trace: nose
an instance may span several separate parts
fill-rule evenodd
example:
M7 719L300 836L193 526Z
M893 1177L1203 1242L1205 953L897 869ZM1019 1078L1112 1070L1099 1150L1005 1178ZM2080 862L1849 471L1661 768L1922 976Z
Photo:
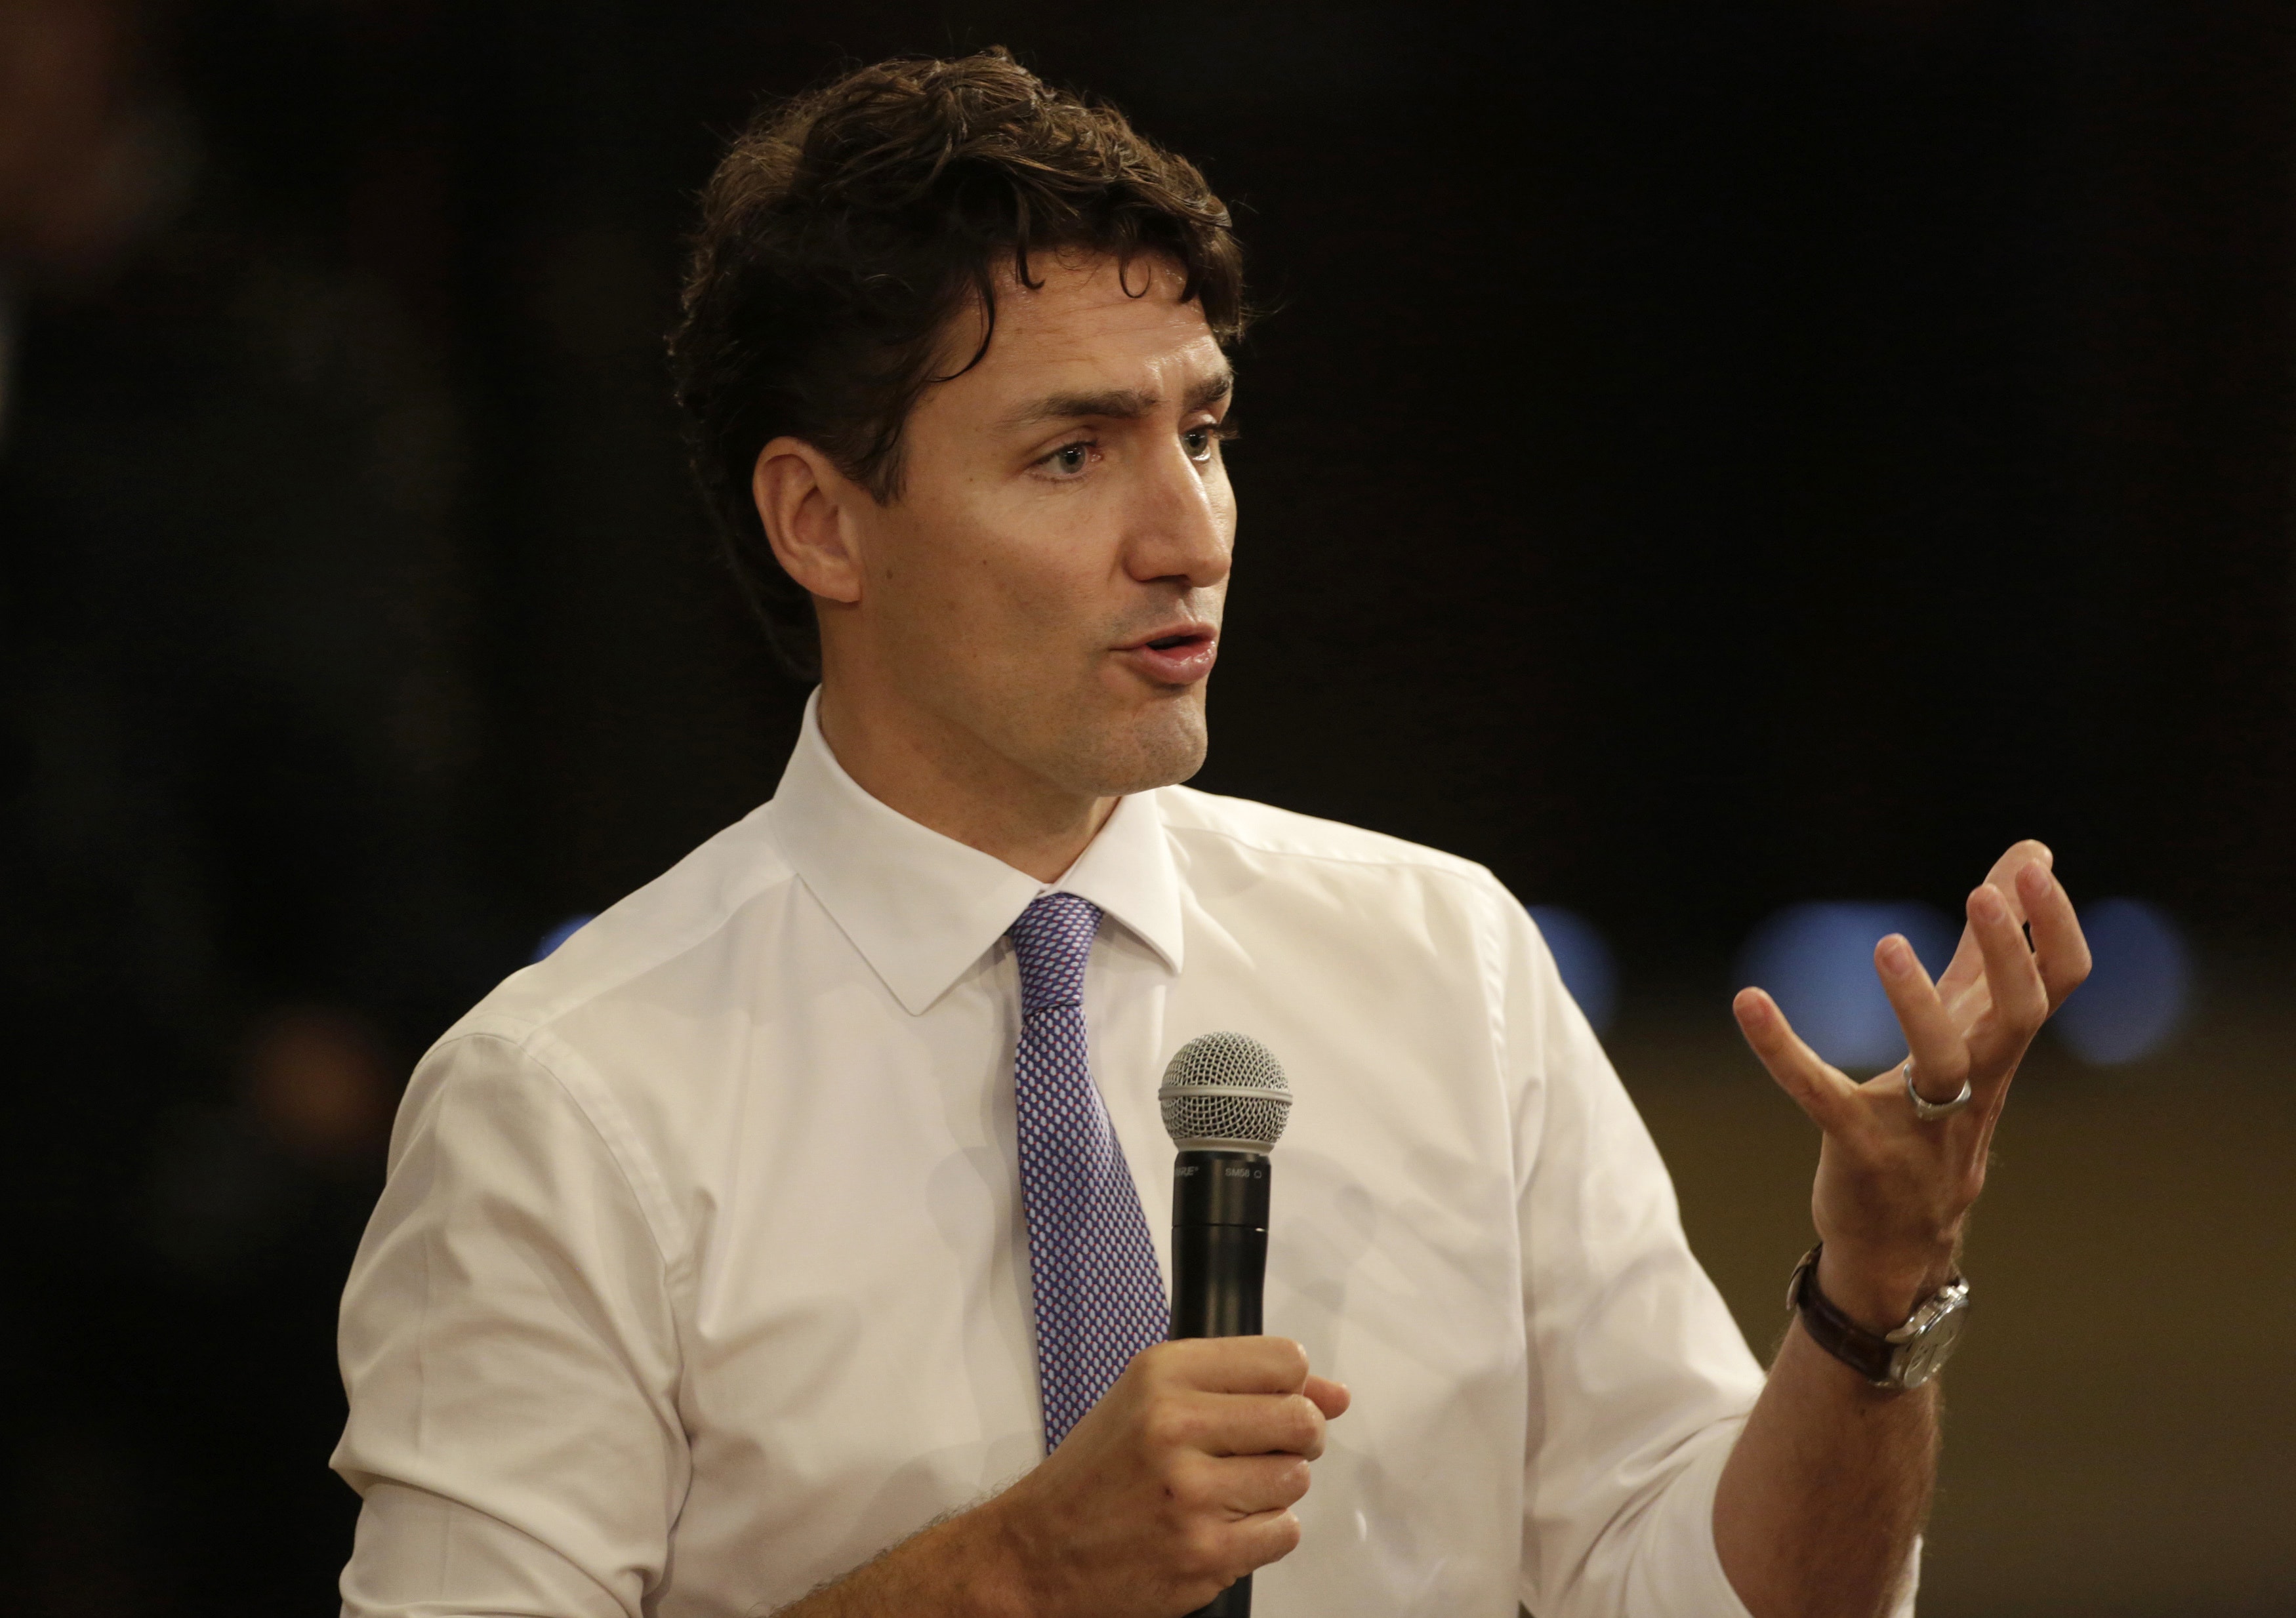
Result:
M1193 462L1177 436L1146 461L1129 518L1125 559L1128 573L1138 582L1182 581L1188 589L1210 589L1225 581L1230 569L1235 522L1234 497L1226 478L1216 461L1208 466Z

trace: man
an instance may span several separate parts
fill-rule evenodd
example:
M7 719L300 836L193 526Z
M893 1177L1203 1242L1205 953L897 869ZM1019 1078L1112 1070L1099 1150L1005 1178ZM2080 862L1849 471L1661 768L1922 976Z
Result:
M677 352L703 473L781 644L819 660L820 688L775 798L483 1001L424 1061L404 1104L388 1188L349 1283L342 1337L352 1415L336 1464L365 1497L345 1606L354 1614L1177 1615L1255 1569L1258 1612L1287 1614L1873 1614L1902 1603L1934 1463L1935 1393L1917 1382L1956 1323L1954 1256L2010 1073L2087 957L2046 849L2021 844L1972 896L1961 954L1935 987L1898 937L1875 960L1908 1035L1910 1066L1859 1086L1817 1060L1758 990L1737 1010L1762 1059L1824 1130L1801 1319L1766 1380L1684 1243L1662 1165L1521 908L1478 866L1387 838L1173 786L1197 770L1237 514L1221 458L1242 301L1226 216L1189 166L994 54L869 68L772 117L740 141L711 185ZM1284 1337L1162 1344L1169 1160L1152 1094L1162 1063L1187 1037L1226 1028L1264 1040L1290 1068L1297 1100L1279 1161L1267 1312Z

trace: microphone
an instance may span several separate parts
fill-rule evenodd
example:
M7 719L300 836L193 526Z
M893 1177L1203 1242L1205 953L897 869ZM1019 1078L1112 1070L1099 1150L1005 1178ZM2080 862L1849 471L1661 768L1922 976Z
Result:
M1175 1339L1260 1335L1270 1191L1269 1151L1283 1132L1292 1099L1283 1066L1263 1044L1241 1034L1214 1033L1191 1039L1171 1058L1158 1092L1163 1121L1176 1148L1172 1240L1174 1290L1170 1336ZM1248 1573L1188 1618L1249 1618L1252 1577Z

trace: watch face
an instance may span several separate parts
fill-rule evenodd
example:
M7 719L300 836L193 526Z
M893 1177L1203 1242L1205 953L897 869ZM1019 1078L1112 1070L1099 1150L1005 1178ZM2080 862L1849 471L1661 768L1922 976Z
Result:
M1967 1309L1957 1303L1946 1309L1898 1350L1896 1382L1906 1389L1917 1388L1931 1379L1948 1360L1967 1321Z

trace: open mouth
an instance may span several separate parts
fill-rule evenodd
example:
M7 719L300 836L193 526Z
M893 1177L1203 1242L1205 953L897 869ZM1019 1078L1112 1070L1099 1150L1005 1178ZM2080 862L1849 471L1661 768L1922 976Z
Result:
M1125 650L1125 654L1136 669L1160 683L1185 686L1206 676L1216 656L1216 632L1209 626L1193 625L1138 641Z

